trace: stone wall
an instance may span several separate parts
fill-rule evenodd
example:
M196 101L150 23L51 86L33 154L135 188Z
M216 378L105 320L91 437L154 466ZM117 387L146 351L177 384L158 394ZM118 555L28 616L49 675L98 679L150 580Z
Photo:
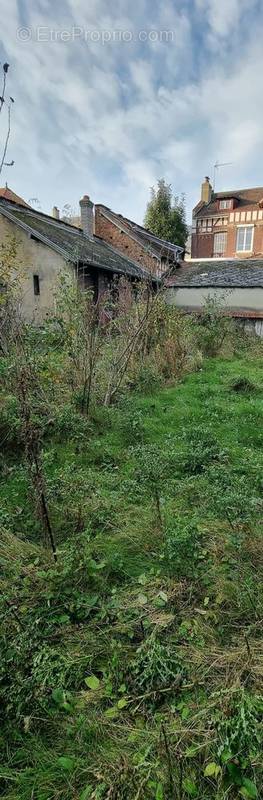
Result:
M99 206L95 206L95 234L100 237L106 242L110 244L117 250L124 254L128 258L135 262L155 275L159 267L159 261L149 253L141 245L109 219L104 216Z
M54 291L58 285L60 274L66 270L71 271L70 267L61 256L47 246L33 239L25 232L0 214L0 243L4 245L15 241L15 252L14 265L21 283L21 296L20 303L22 314L26 320L40 322L44 320L55 307ZM39 280L39 295L34 295L34 274Z

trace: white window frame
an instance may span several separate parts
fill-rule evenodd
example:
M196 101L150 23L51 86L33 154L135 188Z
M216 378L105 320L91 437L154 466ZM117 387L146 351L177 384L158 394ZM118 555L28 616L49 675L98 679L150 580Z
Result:
M223 257L225 254L227 247L227 232L225 231L219 231L214 234L213 249L213 257L219 256ZM215 248L215 241L216 237L225 237L225 246L224 251L223 251L219 253L218 249Z
M230 199L222 199L221 201L220 199L219 206L220 210L224 210L231 209L232 205L232 200Z
M236 240L236 252L239 253L250 253L253 251L254 237L254 232L255 226L252 224L241 224L236 226L237 227ZM244 248L240 250L237 246L238 242L238 232L240 228L245 228L245 229L249 228L251 229L252 227L251 247L248 249ZM245 244L246 242L246 237L245 239Z

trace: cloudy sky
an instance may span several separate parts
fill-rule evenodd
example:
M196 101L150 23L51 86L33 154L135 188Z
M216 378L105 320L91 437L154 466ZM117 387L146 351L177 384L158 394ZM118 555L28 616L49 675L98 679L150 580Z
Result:
M262 79L263 73L263 0L138 0L33 0L8 0L0 0L1 20L1 40L0 60L10 62L8 91L15 99L8 157L15 160L15 165L2 171L1 184L6 182L25 199L37 197L44 211L49 212L54 204L61 208L66 202L76 209L83 193L141 222L151 187L163 175L176 194L185 193L188 215L199 198L200 182L205 174L212 175L214 162L232 162L231 166L219 169L217 180L217 189L263 185L262 135L263 127ZM6 119L1 113L0 138L3 146Z

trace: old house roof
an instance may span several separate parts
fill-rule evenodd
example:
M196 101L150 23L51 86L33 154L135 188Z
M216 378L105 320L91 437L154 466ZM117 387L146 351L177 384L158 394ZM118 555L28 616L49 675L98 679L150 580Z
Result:
M0 198L0 213L27 232L34 238L58 252L64 259L74 264L79 263L116 273L124 274L141 279L148 279L151 275L134 262L118 252L111 246L98 237L89 237L80 229L30 208L25 208L23 202L19 204Z
M193 212L195 217L202 218L206 218L209 216L214 216L218 215L218 200L223 199L230 199L235 198L237 202L236 210L248 211L257 209L260 203L263 199L263 187L259 187L255 188L245 189L213 193L212 196L211 202L207 204L200 202L195 207ZM225 215L231 210L227 209L220 210L220 213Z
M30 208L30 206L25 200L20 197L11 189L6 184L5 187L0 188L0 197L23 206L27 208Z
M168 241L155 236L152 232L120 214L115 213L109 208L101 204L96 205L96 207L100 212L103 215L124 232L143 247L150 254L159 259L164 256L171 255L176 258L178 256L183 253L183 248Z
M209 261L204 261L182 262L174 274L168 277L165 282L167 287L182 288L199 287L217 288L215 287L230 288L263 288L263 259L221 260L213 259Z

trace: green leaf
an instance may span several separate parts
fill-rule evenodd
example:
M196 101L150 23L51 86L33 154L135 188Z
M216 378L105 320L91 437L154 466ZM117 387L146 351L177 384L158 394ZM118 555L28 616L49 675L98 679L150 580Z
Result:
M157 786L155 798L155 800L164 800L163 785L159 782Z
M206 767L204 771L204 776L207 777L217 777L220 771L220 767L214 762L210 762Z
M64 756L60 757L59 757L57 762L60 767L66 771L72 771L74 767L74 761L72 758L68 757L62 757Z
M253 798L253 799L258 797L258 794L256 786L250 779L244 778L243 779L243 783L239 793L243 797L247 799Z
M148 580L147 576L144 574L143 574L139 576L138 581L139 584L144 586L145 585L147 584Z
M187 706L183 706L182 710L181 711L181 716L182 720L186 720L189 716L190 712L190 710Z
M187 758L195 758L197 754L198 750L198 747L192 746L188 748L187 749L185 754Z
M107 697L111 697L113 693L113 684L109 682L105 686L105 694Z
M241 770L239 766L232 761L227 764L227 771L229 775L232 782L237 786L241 787L243 784L243 778Z
M81 794L79 798L79 800L89 800L90 797L92 792L93 787L90 785L88 785Z
M186 778L183 782L183 787L186 793L192 797L195 797L197 794L197 789L196 784L194 784L191 780Z
M118 710L116 706L113 706L109 708L105 711L105 716L110 719L115 719L118 715Z
M126 692L127 688L125 684L120 684L122 685L118 688L118 692L121 694L124 694Z
M119 710L120 708L120 710L124 708L128 705L128 701L124 698L122 698L118 701L117 706Z
M164 603L167 603L168 599L168 595L165 592L161 591L160 591L158 597L162 600L163 600Z
M85 682L88 687L89 688L94 691L99 689L100 685L100 680L94 675L92 675L87 678L85 678Z
M148 600L147 596L143 594L139 594L138 597L138 604L142 606L147 604Z
M64 690L61 689L61 688L57 688L52 691L52 698L54 702L58 705L64 704L65 700L65 695Z

